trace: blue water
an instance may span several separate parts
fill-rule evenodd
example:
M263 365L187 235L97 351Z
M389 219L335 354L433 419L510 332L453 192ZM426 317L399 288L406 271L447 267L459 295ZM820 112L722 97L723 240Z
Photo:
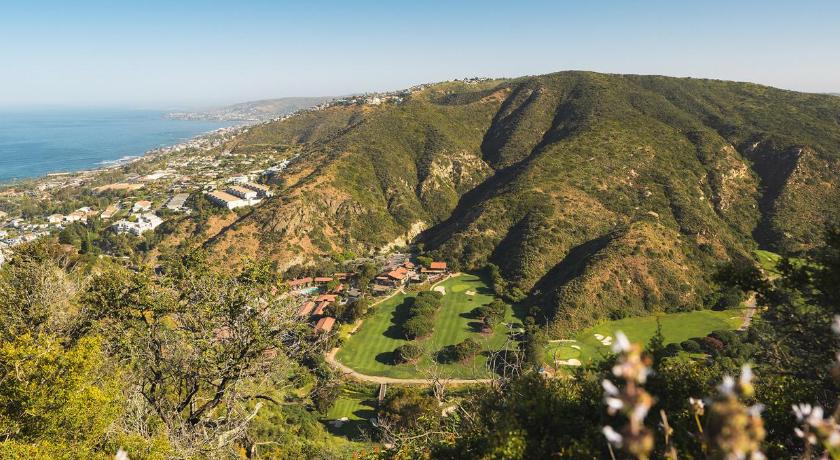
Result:
M40 176L53 172L75 171L99 167L127 157L140 155L153 148L174 144L212 130L232 124L222 122L163 119L164 112L151 110L107 110L95 109L73 110L40 110L0 111L0 182Z

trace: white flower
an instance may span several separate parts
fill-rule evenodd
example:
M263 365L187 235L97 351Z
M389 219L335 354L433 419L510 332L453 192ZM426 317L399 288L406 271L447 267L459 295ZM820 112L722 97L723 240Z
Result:
M115 460L129 460L129 457L126 451L121 448L120 447L114 457Z
M742 368L740 377L739 382L742 385L749 385L753 378L753 373L749 365L744 365Z
M618 394L619 392L618 388L609 380L605 379L602 382L602 386L607 394L613 396Z
M822 406L814 406L809 416L807 417L806 422L815 428L823 422L823 418L824 412Z
M623 408L624 404L622 400L618 398L612 397L605 398L605 402L608 408L609 412L613 413Z
M629 351L630 347L630 342L626 335L620 331L615 332L615 342L613 345L612 350L616 353Z
M828 437L827 442L832 448L840 446L840 431L837 430L839 429L836 429L832 431Z
M809 416L812 410L812 405L805 403L795 404L792 406L794 414L798 421L802 421Z
M840 335L840 315L836 315L833 320L831 328L834 333Z
M754 405L749 407L748 409L749 415L755 418L756 418L760 417L761 413L765 408L766 407L762 404L756 404Z
M722 383L717 388L721 393L728 396L734 394L735 382L734 377L728 376L724 376Z
M689 402L692 407L700 408L701 409L705 407L705 404L702 399L697 399L690 397L689 398Z
M764 460L767 458L766 457L762 452L758 451L753 451L750 457L750 460Z
M637 404L634 408L631 414L631 418L637 421L643 421L647 414L649 410L650 406L643 404Z
M609 443L617 447L621 447L623 440L622 435L617 432L610 426L605 426L602 428L602 432L606 438Z

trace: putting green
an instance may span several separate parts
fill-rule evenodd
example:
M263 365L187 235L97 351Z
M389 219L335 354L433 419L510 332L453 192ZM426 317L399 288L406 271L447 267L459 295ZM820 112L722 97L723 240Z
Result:
M505 325L498 325L492 334L479 333L481 324L468 314L476 307L490 303L494 298L491 290L480 277L470 274L461 274L440 283L448 293L441 298L442 306L436 314L434 330L429 338L409 342L404 337L400 326L406 317L408 306L407 299L414 294L399 294L377 305L356 333L347 339L335 358L343 364L362 374L398 378L426 378L433 368L442 376L456 378L479 378L488 376L486 352L481 354L469 362L449 364L436 364L431 357L445 346L458 343L469 337L477 341L485 352L499 350L505 346L508 337ZM426 350L425 356L416 364L393 365L393 352L394 348L410 342L420 345ZM521 323L509 307L505 322ZM465 291L476 291L474 296L466 296Z

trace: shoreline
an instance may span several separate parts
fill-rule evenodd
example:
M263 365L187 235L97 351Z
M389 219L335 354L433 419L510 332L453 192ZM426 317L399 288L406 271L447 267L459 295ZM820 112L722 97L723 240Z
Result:
M155 156L188 148L190 144L215 135L222 135L228 132L247 129L255 124L239 123L222 127L201 133L173 144L168 144L150 149L136 155L126 155L114 160L103 160L96 164L101 166L76 170L51 172L35 176L22 178L0 179L0 189L4 189L54 178L101 173L120 168L145 159L149 159ZM234 133L238 135L242 133Z

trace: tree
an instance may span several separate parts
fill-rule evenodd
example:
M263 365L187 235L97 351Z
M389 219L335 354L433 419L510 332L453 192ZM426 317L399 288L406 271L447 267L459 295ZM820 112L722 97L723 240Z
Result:
M434 328L434 322L429 316L413 316L406 321L403 325L403 330L406 337L410 339L416 339L431 334Z
M414 361L420 358L424 353L423 347L412 343L408 343L398 347L394 350L393 355L394 362L398 364L406 363Z
M242 436L249 421L262 405L248 405L253 398L259 397L261 389L272 385L271 381L286 360L284 352L297 353L305 345L298 339L304 334L301 323L294 318L294 306L270 294L270 286L243 283L238 276L229 277L206 272L176 271L178 278L155 279L152 275L115 268L94 277L85 298L89 309L96 312L104 331L108 331L116 353L129 366L129 378L151 412L167 429L169 437L180 451L207 454L208 450L224 448Z
M472 358L481 351L481 345L471 338L468 338L457 344L444 347L438 354L437 358L439 362L444 363L462 362Z
M63 457L71 452L79 458L94 456L95 449L106 439L109 427L118 415L120 404L120 394L116 376L107 374L104 367L104 355L101 349L101 339L85 336L67 349L57 337L47 334L24 334L0 342L0 429L6 442L0 442L0 457L13 458L18 453L29 452L32 456ZM38 455L25 448L26 443L34 446Z

